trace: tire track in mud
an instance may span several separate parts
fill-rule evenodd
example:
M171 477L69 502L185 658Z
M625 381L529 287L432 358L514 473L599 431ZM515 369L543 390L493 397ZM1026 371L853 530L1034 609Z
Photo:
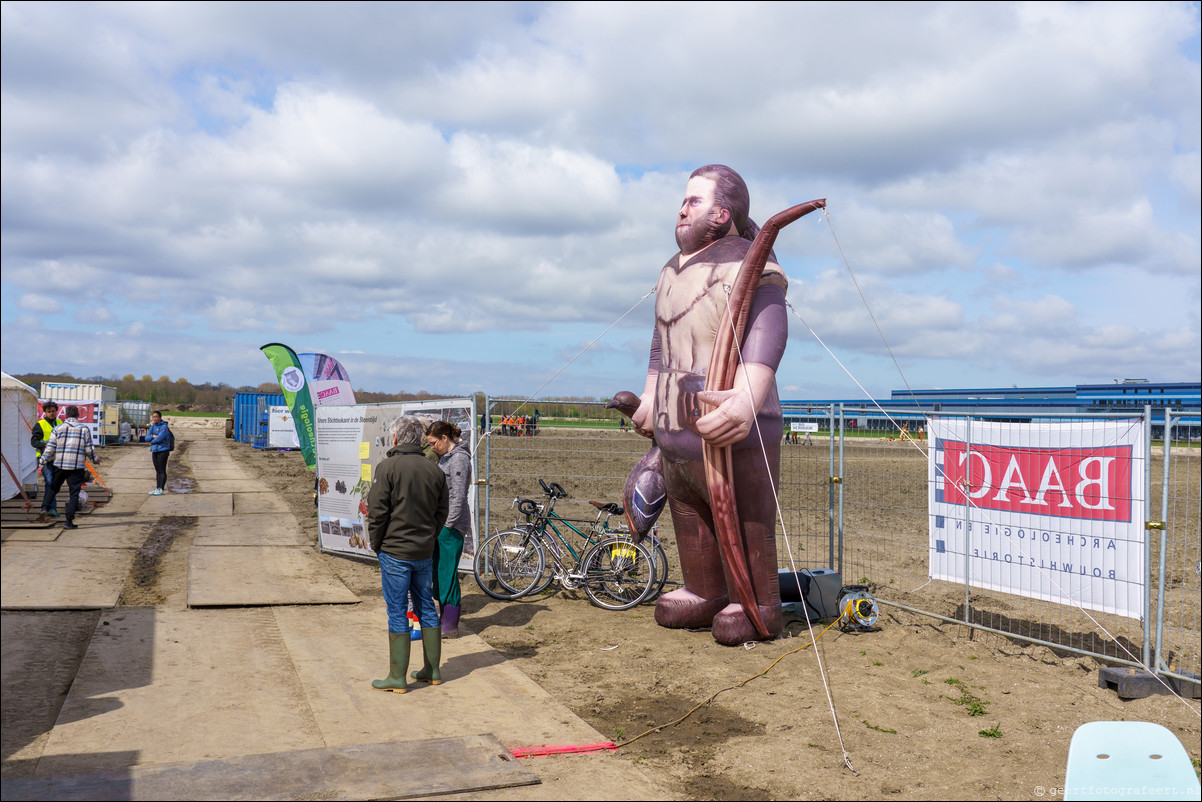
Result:
M119 606L162 606L168 604L180 589L176 581L164 583L164 577L169 574L175 580L182 571L186 607L186 584L188 555L192 540L192 532L198 524L198 517L165 515L147 527L148 534L135 556L118 601ZM173 493L188 493L196 489L190 466L185 462L189 441L177 441L177 447L168 466L168 490Z

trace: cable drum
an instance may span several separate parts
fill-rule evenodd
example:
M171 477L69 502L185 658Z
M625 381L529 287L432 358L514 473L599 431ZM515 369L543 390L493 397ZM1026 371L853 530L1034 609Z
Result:
M848 585L841 589L838 600L838 607L843 615L841 623L844 629L867 630L874 626L879 618L879 612L877 604L866 585Z

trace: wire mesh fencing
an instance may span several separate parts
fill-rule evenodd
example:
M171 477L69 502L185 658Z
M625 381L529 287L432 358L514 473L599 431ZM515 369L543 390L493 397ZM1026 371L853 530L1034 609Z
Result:
M1135 419L1103 415L1014 419L946 416L901 424L893 430L863 432L848 428L839 407L810 408L811 432L787 432L781 450L777 563L781 569L837 568L845 584L867 584L882 602L1015 638L1122 663L1153 666L1196 682L1200 667L1199 566L1200 453L1196 441L1175 441L1173 420L1164 422L1165 439L1153 443L1150 417ZM651 445L601 402L537 402L500 398L487 402L491 433L479 451L484 533L506 528L519 519L513 499L542 497L539 479L560 483L570 495L555 508L567 517L594 518L589 501L620 501L627 474ZM1098 500L1103 473L1122 463L1126 484L1108 501ZM1027 440L1006 450L989 440L1016 427ZM960 426L962 443L943 434L933 443L932 426L950 426ZM668 546L674 541L670 513L662 514L658 533Z
M1165 422L1165 437L1160 460L1154 458L1152 480L1153 510L1159 510L1163 528L1151 531L1156 562L1153 568L1154 588L1153 609L1157 611L1155 653L1158 657L1158 668L1184 678L1196 679L1202 659L1202 642L1199 607L1202 591L1199 580L1202 573L1202 552L1199 517L1202 506L1202 448L1179 417L1168 413Z
M1094 431L1109 424L1115 432L1146 431L1145 422L1091 417L1015 421L998 418L943 416L935 421L955 421L957 434L937 437L930 422L924 432L933 438L845 439L843 482L844 574L867 580L880 600L919 612L1068 651L1136 664L1145 662L1148 581L1144 526L1149 461L1146 444L1122 447L1128 482L1115 481L1114 499L1098 492L1103 470L1113 470L1115 445L1095 445L1114 434ZM1101 508L1116 505L1113 515Z
M508 528L522 517L513 506L514 498L542 499L543 493L539 480L559 483L570 495L556 504L556 511L569 518L594 518L597 510L587 503L592 501L620 503L626 476L651 443L632 431L619 413L598 402L531 402L518 399L490 398L487 403L489 419L486 423L491 433L479 449L480 475L486 477L483 495L483 532L490 533ZM661 533L668 522L670 516L661 518Z

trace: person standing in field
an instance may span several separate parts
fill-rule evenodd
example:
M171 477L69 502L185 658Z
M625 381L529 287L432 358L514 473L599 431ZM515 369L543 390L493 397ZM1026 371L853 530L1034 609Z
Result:
M71 405L66 408L66 421L54 429L43 452L42 465L53 463L56 467L50 493L55 496L65 482L68 486L69 498L66 506L64 528L70 530L78 529L73 520L79 507L80 492L86 477L86 463L89 457L94 464L100 464L95 452L90 429L78 421L78 407Z
M167 423L163 421L161 411L155 410L151 415L152 422L143 440L150 443L150 450L156 474L156 488L147 494L157 496L165 494L165 488L167 477L167 465L170 453L174 447L174 436Z
M440 685L441 634L438 614L433 597L433 566L437 535L447 517L449 496L446 478L441 470L422 455L424 425L414 416L402 416L391 423L388 436L392 445L385 459L377 467L367 501L368 531L371 548L377 554L388 618L390 669L387 678L371 682L373 689L404 694L408 691L406 676L410 655L410 628L407 616L408 600L411 595L420 622L425 666L413 675L414 680Z
M432 423L426 435L426 440L432 450L440 456L439 465L446 477L449 493L449 510L447 518L439 533L434 554L435 594L441 606L441 634L445 638L458 636L458 625L461 609L461 590L458 567L466 536L471 534L471 512L468 502L472 473L470 448L467 442L461 440L462 431L450 422L440 420Z
M60 423L57 418L58 406L55 401L47 401L42 406L43 415L31 428L31 444L35 450L39 463L38 473L43 477L44 488L39 517L39 522L58 517L56 495L50 491L54 479L55 467L53 461L46 464L42 463L43 453L53 431Z

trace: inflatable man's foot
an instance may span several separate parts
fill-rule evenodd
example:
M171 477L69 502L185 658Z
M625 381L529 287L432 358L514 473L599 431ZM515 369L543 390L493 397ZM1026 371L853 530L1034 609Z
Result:
M734 646L745 642L772 639L780 634L782 627L782 609L780 605L770 607L761 605L758 609L768 631L768 638L761 636L745 613L742 605L730 604L715 615L712 622L712 635L717 642L723 645Z
M709 601L685 589L681 588L662 595L657 601L655 611L655 619L658 624L666 628L704 628L710 626L716 614L728 605L728 599L724 596Z

